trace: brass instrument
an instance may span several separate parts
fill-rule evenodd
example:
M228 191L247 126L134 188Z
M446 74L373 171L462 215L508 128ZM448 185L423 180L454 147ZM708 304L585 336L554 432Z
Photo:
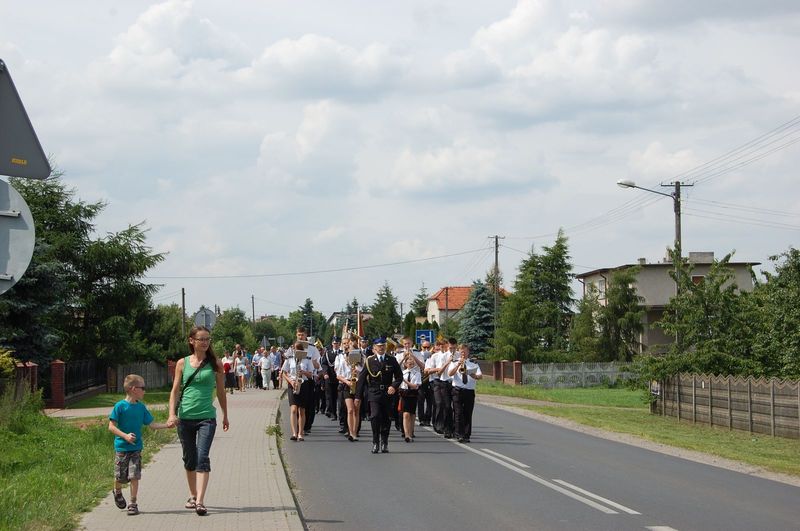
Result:
M399 346L397 342L395 341L390 337L389 336L386 340L386 354L393 356L395 356L395 354Z
M354 349L349 352L348 357L348 364L349 364L351 373L350 378L350 393L355 394L357 385L358 375L356 372L357 365L361 363L362 359L362 353L360 349Z
M307 356L307 350L301 350L293 349L294 356L295 360L295 376L293 386L293 393L296 395L300 394L300 388L302 384L305 380L304 376L300 375L300 364Z

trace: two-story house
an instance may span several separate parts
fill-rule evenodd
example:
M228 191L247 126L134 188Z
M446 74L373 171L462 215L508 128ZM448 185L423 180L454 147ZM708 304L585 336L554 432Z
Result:
M666 304L676 292L676 284L669 274L675 267L669 258L657 263L648 263L645 258L640 258L636 264L627 264L609 268L598 269L575 276L583 285L583 293L586 294L587 286L593 285L598 294L600 305L606 305L606 291L612 273L616 270L637 266L639 270L636 279L637 294L642 297L645 311L643 318L643 329L639 339L641 352L647 350L658 351L657 346L673 343L674 338L665 334L656 324L662 318ZM733 271L734 280L740 291L753 291L753 285L750 268L760 263L754 262L729 262L728 265ZM714 260L714 252L690 252L688 259L693 266L692 277L693 282L700 282L708 272Z

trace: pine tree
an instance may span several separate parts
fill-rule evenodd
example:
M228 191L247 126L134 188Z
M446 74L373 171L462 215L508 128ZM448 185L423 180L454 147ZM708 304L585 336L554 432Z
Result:
M484 357L488 349L490 340L493 336L494 329L493 308L493 289L478 279L474 283L468 300L460 313L461 317L458 337L459 341L469 345L471 353L479 357Z
M503 303L498 322L497 340L491 357L514 360L535 360L553 357L551 353L566 350L572 313L572 293L571 282L573 277L564 230L560 230L552 247L544 246L541 256L532 250L529 255L520 265L518 274L514 284L514 292Z
M599 351L599 338L600 334L598 321L600 316L601 308L598 298L597 288L592 284L588 284L586 293L578 305L578 310L571 323L570 338L570 353L577 361L599 361L601 357Z
M401 319L397 310L398 300L393 294L388 282L385 282L376 295L376 299L371 309L372 317L365 325L365 334L369 337L388 337L395 333L401 325Z
M427 317L427 308L429 295L425 286L423 283L419 291L415 297L411 304L412 309L416 317Z
M643 329L642 318L644 314L644 310L641 304L643 300L636 292L635 282L639 268L634 267L613 271L606 292L606 305L602 307L599 316L599 326L601 331L598 344L602 359L606 361L631 361L638 350L639 345L638 336Z

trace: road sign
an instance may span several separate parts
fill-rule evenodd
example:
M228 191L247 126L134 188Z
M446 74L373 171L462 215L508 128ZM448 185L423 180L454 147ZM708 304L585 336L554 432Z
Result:
M433 343L434 334L432 330L416 330L415 335L415 341L417 345L421 345L422 341L428 340L428 342Z
M0 127L0 174L9 176L39 179L45 179L51 174L51 168L30 121L5 63L0 58L0 117L2 117L2 127Z
M35 232L33 218L28 206L20 194L7 182L0 180L0 294L4 293L13 286L24 274L30 263L34 249L35 239Z
M194 318L194 322L196 326L203 326L211 330L216 322L216 317L215 313L211 310L201 305L201 309L195 314Z
M280 346L282 347L284 343L284 337L282 336L278 336L277 340L279 345Z

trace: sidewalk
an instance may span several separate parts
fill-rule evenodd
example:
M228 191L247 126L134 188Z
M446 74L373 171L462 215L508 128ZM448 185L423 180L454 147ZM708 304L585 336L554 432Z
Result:
M91 512L84 515L79 527L86 530L129 529L154 531L165 530L235 529L239 531L262 529L299 530L303 528L279 455L275 436L265 434L266 427L275 423L282 390L268 390L249 389L244 393L227 394L230 428L228 432L222 432L222 414L218 411L219 424L211 451L212 470L205 501L209 512L207 516L201 517L183 507L189 495L181 457L180 442L165 445L143 470L138 499L140 515L130 516L115 507L111 493L113 477L113 454L109 452L109 494ZM77 416L78 411L91 416L95 410L71 410L68 416ZM123 493L129 500L129 490L124 488ZM98 414L108 415L108 407Z

